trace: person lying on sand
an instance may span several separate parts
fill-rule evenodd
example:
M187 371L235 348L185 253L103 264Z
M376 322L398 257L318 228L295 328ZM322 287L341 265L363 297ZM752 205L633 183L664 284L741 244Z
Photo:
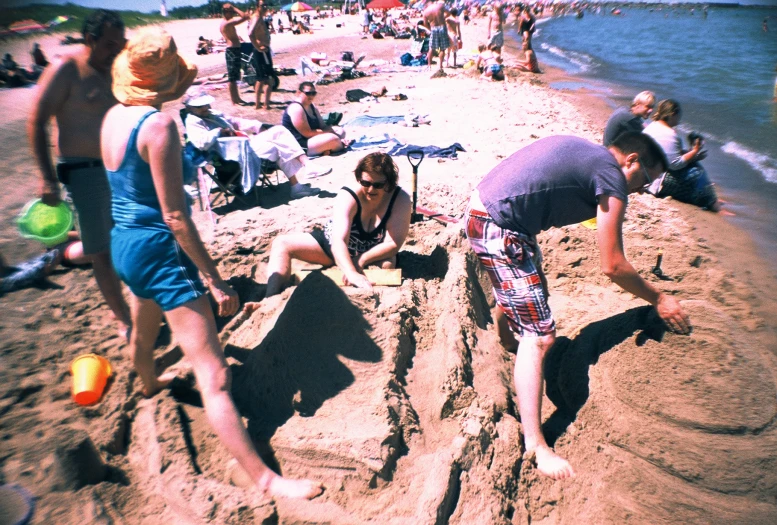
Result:
M176 123L171 116L160 111L162 104L180 98L196 76L197 69L178 54L174 39L160 27L142 28L132 37L114 64L112 90L118 102L105 116L101 134L101 147L113 195L113 262L117 272L130 289L132 302L132 324L130 347L136 370L142 381L144 395L152 396L170 384L173 378L169 373L158 377L154 364L153 351L163 315L185 356L192 365L207 417L217 436L257 488L270 496L309 499L316 497L324 488L314 481L286 479L273 472L258 455L231 397L229 371L219 339L212 310L206 294L210 292L221 316L233 316L239 309L239 296L223 279L199 236L184 194L181 141Z
M30 260L8 266L0 254L0 296L6 293L42 283L48 275L52 273L59 265L68 266L77 266L89 264L91 259L83 254L83 245L74 232L70 232L73 234L70 239L48 250L44 253Z
M356 183L342 189L335 202L332 217L323 230L315 229L310 233L298 233L279 236L273 242L267 270L267 297L280 293L287 284L291 275L291 260L296 259L325 266L336 264L343 273L344 284L367 289L373 288L362 271L370 265L386 269L396 267L397 254L404 242L409 231L411 211L411 200L409 194L398 185L398 168L389 155L377 152L363 157L358 163L354 171Z
M550 228L573 224L597 217L601 270L618 286L655 306L658 314L672 331L687 334L690 330L689 319L677 300L646 282L626 259L623 248L622 229L629 194L642 190L666 170L666 161L660 146L643 133L622 133L608 149L572 136L558 136L541 139L511 155L488 173L473 192L466 213L465 231L472 247L492 281L496 303L495 324L502 344L511 349L517 347L515 366L515 384L527 455L534 455L539 472L554 479L562 479L574 476L573 467L547 445L540 426L542 394L544 386L543 362L555 339L555 322L549 307L547 281L541 269L541 253L535 235ZM511 331L521 336L519 344Z

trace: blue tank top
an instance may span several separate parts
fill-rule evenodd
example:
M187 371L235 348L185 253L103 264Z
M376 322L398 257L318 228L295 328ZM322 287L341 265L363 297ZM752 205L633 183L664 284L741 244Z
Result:
M140 127L147 118L158 111L152 110L141 117L131 132L122 162L116 171L106 170L112 193L112 215L115 230L139 228L170 231L162 218L161 206L154 185L149 164L142 159L137 149L137 137ZM187 209L187 215L191 211Z

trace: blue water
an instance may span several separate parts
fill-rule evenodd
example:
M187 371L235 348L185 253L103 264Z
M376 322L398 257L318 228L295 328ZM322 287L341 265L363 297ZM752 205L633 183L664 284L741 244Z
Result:
M684 108L680 132L696 130L708 137L709 156L703 163L727 204L727 208L737 215L731 219L751 235L768 258L777 260L777 106L773 100L777 60L777 8L730 8L710 7L706 18L698 7L693 14L687 9L653 6L622 8L623 16L589 12L581 19L570 16L551 19L539 24L533 43L540 62L563 69L583 81L590 80L593 87L614 105L628 105L633 94L646 89L654 91L658 99L675 98ZM762 30L762 22L768 16L769 33Z

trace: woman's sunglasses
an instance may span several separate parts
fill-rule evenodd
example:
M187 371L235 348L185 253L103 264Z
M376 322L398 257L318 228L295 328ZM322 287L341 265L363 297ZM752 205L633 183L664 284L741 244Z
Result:
M380 182L375 182L363 180L359 180L360 185L365 188L369 188L371 187L377 190L383 189L386 185L387 183L386 181Z

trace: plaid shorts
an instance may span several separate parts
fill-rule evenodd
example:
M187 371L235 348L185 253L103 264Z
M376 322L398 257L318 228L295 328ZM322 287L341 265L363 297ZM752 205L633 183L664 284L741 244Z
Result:
M441 26L439 27L433 27L431 30L430 50L434 51L439 50L443 51L447 50L450 46L450 42L446 27Z
M467 208L466 234L474 251L491 280L496 301L507 317L512 330L522 336L541 336L551 334L555 329L555 324L547 300L547 296L541 279L541 253L534 237L522 234L499 227L487 213L476 209Z

